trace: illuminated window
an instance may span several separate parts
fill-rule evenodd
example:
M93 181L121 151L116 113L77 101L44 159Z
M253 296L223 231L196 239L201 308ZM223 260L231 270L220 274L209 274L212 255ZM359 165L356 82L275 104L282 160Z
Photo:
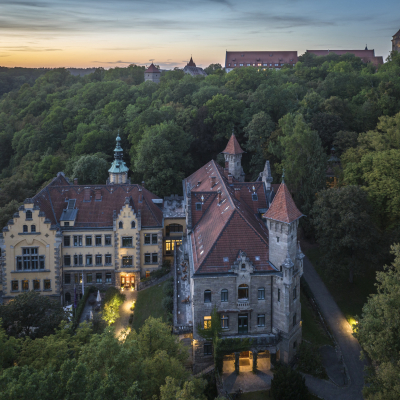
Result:
M22 291L29 291L29 284L28 280L23 280L22 283Z
M127 267L132 267L133 265L133 256L126 256L122 257L122 266L126 268Z
M149 278L150 276L150 271L146 271L146 278Z
M51 283L50 279L45 279L44 282L44 290L51 290Z
M75 284L81 284L82 282L82 273L75 273L74 276L74 280Z
M227 315L222 315L221 318L221 328L224 329L229 329L229 316Z
M19 282L16 280L12 281L11 282L11 291L18 291L19 289Z
M204 329L211 329L211 316L205 316L204 319Z

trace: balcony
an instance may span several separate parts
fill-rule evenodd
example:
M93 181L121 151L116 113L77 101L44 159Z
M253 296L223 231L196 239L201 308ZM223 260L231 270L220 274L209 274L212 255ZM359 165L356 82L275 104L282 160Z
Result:
M250 301L247 299L239 299L237 303L237 307L241 310L245 310L250 309Z

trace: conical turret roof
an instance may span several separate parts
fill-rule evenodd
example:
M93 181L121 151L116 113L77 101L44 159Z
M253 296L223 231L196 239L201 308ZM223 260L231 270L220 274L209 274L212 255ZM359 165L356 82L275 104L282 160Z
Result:
M278 190L269 209L267 211L263 216L264 218L278 221L286 223L290 223L298 219L303 216L296 206L290 193L285 183L283 181L278 189Z
M222 153L225 154L241 154L245 152L241 149L241 148L234 134L233 133L231 137L229 140L227 145L225 149Z
M160 73L160 70L159 69L155 67L153 63L151 63L151 64L145 71L145 73Z

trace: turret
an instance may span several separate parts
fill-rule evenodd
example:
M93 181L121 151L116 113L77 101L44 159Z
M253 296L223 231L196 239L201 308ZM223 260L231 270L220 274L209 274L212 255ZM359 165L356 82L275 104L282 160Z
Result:
M155 83L159 83L160 81L161 71L156 67L155 67L153 63L145 70L144 74L144 78L145 82L147 81L151 81Z
M222 153L225 159L225 168L229 168L229 173L237 180L244 183L245 175L243 169L241 165L241 159L244 152L241 148L233 132L232 135L225 149Z
M121 139L118 133L116 140L116 146L114 150L114 160L109 171L109 178L107 182L109 184L122 184L129 183L128 176L128 172L129 170L123 160L123 150L121 146Z

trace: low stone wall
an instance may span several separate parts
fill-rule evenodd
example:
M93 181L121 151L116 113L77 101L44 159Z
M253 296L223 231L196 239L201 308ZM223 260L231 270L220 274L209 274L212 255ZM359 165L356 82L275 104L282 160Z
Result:
M172 273L170 271L169 273L160 278L155 279L144 282L139 282L138 287L138 291L146 289L155 285L163 282L170 278L172 275Z

